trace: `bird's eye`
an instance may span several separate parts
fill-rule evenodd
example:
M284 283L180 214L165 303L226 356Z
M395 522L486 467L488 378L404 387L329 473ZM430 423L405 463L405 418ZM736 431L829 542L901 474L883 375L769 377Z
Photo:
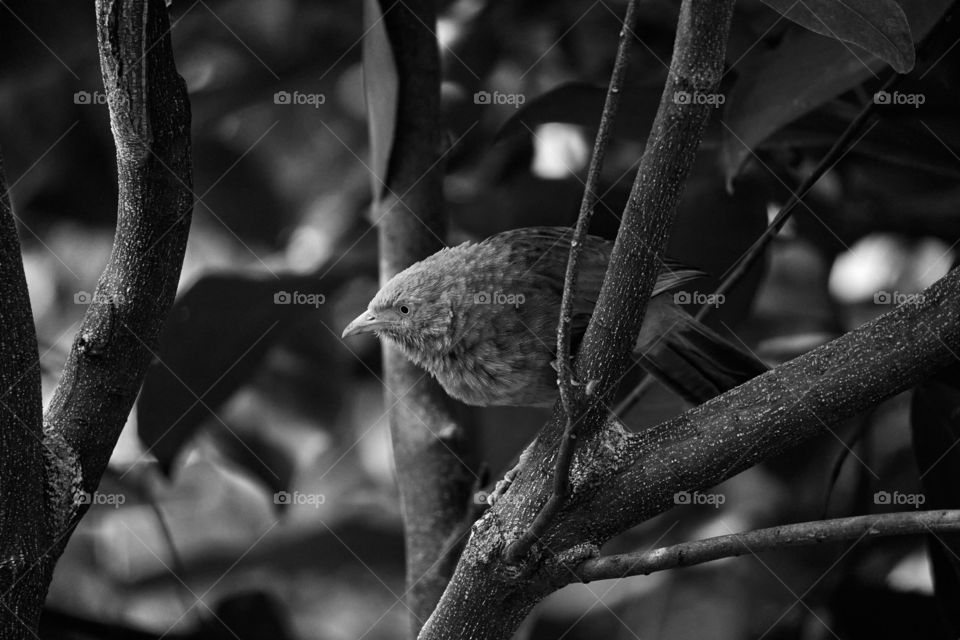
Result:
M399 310L401 314L405 315L409 314L410 310L410 308L406 305L399 305Z

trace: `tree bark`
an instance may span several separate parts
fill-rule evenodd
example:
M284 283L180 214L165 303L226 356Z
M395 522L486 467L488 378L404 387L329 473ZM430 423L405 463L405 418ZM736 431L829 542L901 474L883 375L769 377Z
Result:
M411 637L415 637L437 603L453 571L457 554L444 552L463 544L455 539L468 512L476 476L473 447L459 407L430 376L384 342L385 401L389 414L405 531L407 589L406 598L411 614ZM385 283L396 273L442 248L447 226L443 210L439 57L435 31L435 11L431 0L413 0L401 3L379 0L398 76L396 123L383 199L377 203L375 214L379 228L381 283Z
M570 472L571 496L520 564L504 557L504 550L521 538L551 494L553 471L566 420L559 406L529 451L512 485L476 525L447 590L421 634L420 639L507 639L539 599L577 578L569 569L598 555L599 546L617 534L673 506L675 492L708 487L805 440L907 388L947 364L960 349L960 272L954 272L929 289L920 304L899 308L869 324L644 433L630 434L615 421L608 421L601 402L582 393L577 399L583 409L576 433L576 448ZM578 356L574 373L581 383L595 381L602 397L619 378L640 327L678 199L711 108L696 99L678 99L678 94L711 93L719 81L733 1L683 0L671 70L624 217L597 306Z
M16 415L16 428L4 422L0 458L5 466L0 483L0 538L4 559L0 561L0 584L4 591L0 620L0 638L33 637L54 565L75 526L90 504L85 498L95 492L157 347L162 324L175 295L186 244L192 207L189 104L185 84L174 66L166 5L163 0L98 0L96 7L99 50L117 156L119 187L118 221L113 250L69 354L65 368L47 411L41 417L36 340L8 206L4 204L0 273L5 301L11 301L0 313L4 332L15 339L0 343L3 387L15 391L8 416Z
M19 638L36 629L42 602L46 592L46 569L41 561L50 544L50 532L45 501L43 438L41 427L42 406L37 342L19 244L2 164L0 159L0 300L0 323L4 336L0 343L0 638Z

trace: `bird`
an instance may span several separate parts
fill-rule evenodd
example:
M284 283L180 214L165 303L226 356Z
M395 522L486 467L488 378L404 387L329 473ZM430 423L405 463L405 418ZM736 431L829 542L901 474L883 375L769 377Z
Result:
M393 276L374 296L366 310L344 328L342 338L370 332L393 344L408 358L431 374L449 395L469 405L550 407L558 399L556 337L567 263L574 230L568 227L529 227L498 233L483 240L444 248ZM686 401L697 405L766 371L768 367L756 357L716 333L683 310L669 293L704 273L667 260L659 273L632 356L638 364ZM614 243L589 234L583 243L571 324L571 352L575 354L597 301Z

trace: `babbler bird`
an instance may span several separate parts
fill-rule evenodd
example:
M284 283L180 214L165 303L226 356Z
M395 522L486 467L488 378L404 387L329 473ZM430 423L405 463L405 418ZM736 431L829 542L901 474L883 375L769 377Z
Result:
M443 249L394 276L374 297L366 311L346 326L342 337L371 332L397 345L406 356L434 376L450 396L472 405L552 406L558 395L556 365L556 334L572 230L564 227L535 227L507 231L478 242ZM633 354L640 365L685 399L697 405L767 370L764 364L692 318L665 293L703 274L672 264L659 274ZM574 353L584 333L598 297L613 244L600 237L587 236L583 249L571 324L571 349Z

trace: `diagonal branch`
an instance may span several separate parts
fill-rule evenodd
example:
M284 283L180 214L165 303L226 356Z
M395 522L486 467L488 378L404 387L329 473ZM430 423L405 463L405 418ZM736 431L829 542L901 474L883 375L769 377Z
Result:
M600 295L576 361L575 374L579 381L588 381L597 392L576 430L581 459L585 447L595 443L606 422L602 401L627 367L627 360L643 323L644 313L662 263L662 255L682 190L711 111L710 100L697 99L716 90L722 71L733 1L684 0L681 7L672 62L658 112L633 186ZM438 606L421 633L421 638L507 638L538 599L551 590L550 565L556 565L555 555L567 557L582 540L573 531L556 546L557 531L567 531L564 521L542 505L559 501L552 490L558 450L569 434L563 408L558 402L552 419L543 429L509 491L475 527L452 580ZM571 488L582 482L583 467L575 463L571 477ZM559 515L573 506L568 501Z
M576 580L583 582L649 574L660 571L697 565L720 559L803 546L809 546L849 540L861 540L865 538L926 534L933 532L960 533L960 511L933 511L901 512L841 518L784 525L682 543L645 552L607 556L588 560L570 569Z
M567 529L546 538L551 546L568 546L569 531L585 532L591 540L603 541L674 506L676 492L710 487L762 461L770 459L905 390L954 361L960 353L960 270L954 270L925 291L918 303L901 306L875 320L679 416L640 434L610 431L606 441L615 440L615 448L608 452L595 443L577 463L584 475L565 523Z
M163 0L97 0L96 11L101 64L117 155L119 186L118 220L113 248L79 332L75 338L61 378L44 418L47 442L58 458L50 467L51 482L63 501L62 508L68 509L73 496L61 494L67 488L95 491L139 390L176 291L186 244L192 210L190 116L185 83L175 68L170 39L167 8ZM81 507L70 512L58 528L66 531L85 510Z
M639 0L629 0L615 60L592 154L579 214L571 244L565 275L557 334L557 365L560 399L566 420L554 470L552 494L522 538L510 548L510 559L517 562L522 558L559 510L567 496L569 488L568 476L574 448L574 428L577 423L580 402L574 402L574 389L570 364L571 324L582 250L598 198L597 190L606 150L610 140L627 67L629 50L639 14Z
M596 306L577 356L575 370L576 378L595 387L594 401L581 418L577 410L577 436L601 428L605 421L605 398L625 373L630 355L644 320L645 310L663 262L662 257L682 191L715 101L698 99L714 92L720 81L733 6L732 0L717 2L687 0L681 5L673 57L661 100L624 214ZM560 505L561 497L551 493L540 516L507 550L508 558L515 563L527 553ZM533 459L551 454L548 450L558 447L559 467L566 468L566 456L572 455L571 426L558 426L556 419L546 427L537 442L541 449Z

